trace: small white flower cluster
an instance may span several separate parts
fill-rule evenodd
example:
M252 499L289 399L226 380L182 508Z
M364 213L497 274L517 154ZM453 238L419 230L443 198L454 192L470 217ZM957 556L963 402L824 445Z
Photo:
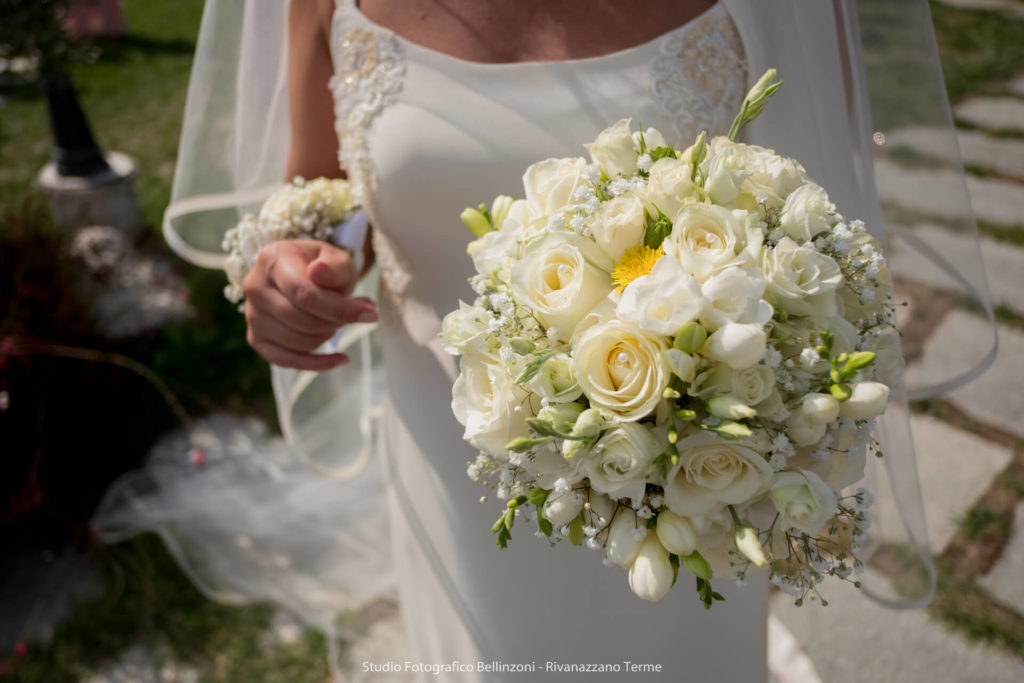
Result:
M891 280L878 244L859 221L845 221L797 161L720 136L678 152L654 129L634 133L627 118L606 129L587 148L591 158L548 159L531 166L524 175L524 198L498 197L490 209L467 209L462 218L478 237L468 248L477 272L471 281L478 298L444 317L441 338L448 352L462 356L451 405L468 441L482 452L467 470L475 481L486 475L506 509L493 528L504 548L521 507L535 506L539 536L603 550L606 564L627 568L631 588L643 599L658 600L668 591L681 567L697 576L699 597L708 605L718 598L707 579L723 573L744 581L749 565L770 563L773 582L802 599L827 575L846 578L861 566L851 553L866 528L870 494L860 490L847 505L839 492L861 480L875 418L884 411L902 363L891 333Z
M229 282L225 289L225 297L233 303L239 303L244 297L242 286L243 280L255 264L260 250L269 243L285 239L306 238L328 241L335 226L350 217L359 205L347 180L322 178L307 181L298 177L277 190L266 200L257 214L246 214L235 227L228 230L222 242L222 248L227 254L224 266Z

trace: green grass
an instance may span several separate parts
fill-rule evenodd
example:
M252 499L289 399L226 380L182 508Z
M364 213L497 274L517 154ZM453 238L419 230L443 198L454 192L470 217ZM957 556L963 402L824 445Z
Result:
M104 570L110 588L100 598L80 605L68 621L60 626L48 645L30 645L26 656L11 660L12 668L6 680L16 683L74 683L96 672L101 665L140 642L172 661L196 669L203 682L233 683L316 682L328 678L326 642L315 632L305 632L297 642L269 644L266 635L272 611L264 606L229 607L210 602L193 587L155 536L143 536L115 546L97 546L87 557Z

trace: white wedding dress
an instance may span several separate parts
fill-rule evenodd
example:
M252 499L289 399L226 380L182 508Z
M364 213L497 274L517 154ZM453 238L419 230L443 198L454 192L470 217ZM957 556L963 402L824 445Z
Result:
M390 486L392 546L398 570L400 602L409 644L408 660L431 663L493 661L536 666L532 680L631 680L627 674L547 674L545 664L659 664L661 673L632 674L645 680L754 682L766 680L767 582L762 574L741 588L727 581L716 587L727 599L708 612L699 603L689 575L659 604L646 603L631 593L624 570L602 566L600 553L564 545L554 548L522 525L505 551L497 547L489 527L500 512L498 501L479 502L486 489L466 477L466 465L476 451L464 442L449 405L457 363L440 348L437 338L442 315L474 296L466 280L474 271L464 249L472 236L457 219L462 209L503 193L521 194L521 175L529 164L551 156L581 156L582 146L613 121L629 116L685 145L703 128L724 133L741 101L747 84L743 47L729 15L721 4L651 42L605 56L557 62L490 64L469 62L416 45L369 21L349 0L338 0L332 41L337 72L334 83L342 164L356 182L367 184L374 199L370 207L381 279L379 335L390 400L380 423ZM525 674L461 673L446 680L509 681Z

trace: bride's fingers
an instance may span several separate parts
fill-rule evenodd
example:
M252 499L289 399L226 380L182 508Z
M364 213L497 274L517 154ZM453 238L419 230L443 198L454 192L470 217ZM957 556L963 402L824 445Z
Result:
M257 343L266 341L289 350L303 353L311 351L333 336L335 330L328 330L315 334L308 334L294 330L276 318L256 313L247 318L249 343L255 347Z
M345 354L314 354L298 352L289 350L267 341L262 341L252 347L267 361L278 366L302 370L317 371L324 371L329 370L349 362L349 357Z
M278 290L269 288L263 288L251 292L246 300L246 317L249 322L262 316L267 316L280 321L289 328L301 333L316 335L321 334L332 334L344 323L340 318L333 320L326 319L298 309Z

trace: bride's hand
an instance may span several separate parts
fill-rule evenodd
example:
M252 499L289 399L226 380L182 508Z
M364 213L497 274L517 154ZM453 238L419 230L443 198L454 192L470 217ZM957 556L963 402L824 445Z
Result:
M349 361L345 354L315 354L311 352L332 337L339 327L352 322L371 322L377 319L375 304L368 298L351 296L359 277L355 264L345 250L321 240L278 240L263 248L258 256L256 264L242 283L246 301L247 341L260 356L278 366L317 371L328 370Z

